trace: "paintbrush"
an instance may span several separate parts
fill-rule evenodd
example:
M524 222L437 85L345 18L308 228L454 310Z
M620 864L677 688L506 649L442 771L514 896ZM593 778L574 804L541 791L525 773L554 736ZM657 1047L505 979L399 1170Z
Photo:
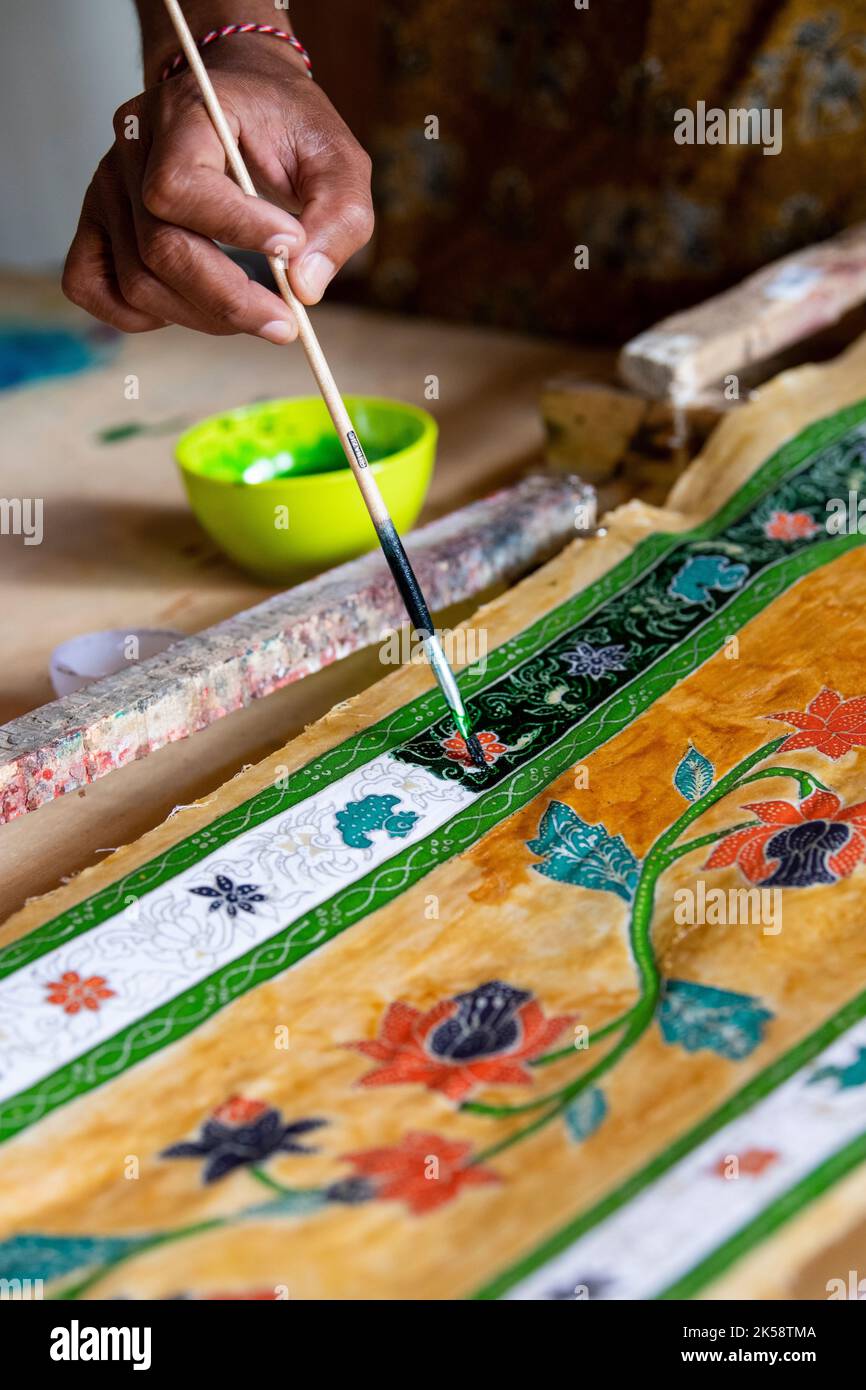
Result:
M267 258L280 294L296 318L301 343L374 526L380 544L411 621L472 760L482 770L487 764L480 744L473 732L454 674L450 668L419 585L333 377L304 305L295 296L288 281L285 258L278 255ZM224 149L229 166L242 191L252 196L258 196L185 18L177 0L163 0L188 63L198 83L207 110Z

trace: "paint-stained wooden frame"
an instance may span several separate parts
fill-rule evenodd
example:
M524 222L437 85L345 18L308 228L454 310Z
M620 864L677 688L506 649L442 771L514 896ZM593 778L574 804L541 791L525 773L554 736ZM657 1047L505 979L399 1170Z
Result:
M341 566L175 644L162 653L0 727L0 822L12 820L158 749L201 730L221 718L383 638L386 632L405 623L405 611L384 560L378 551ZM594 519L594 491L574 477L537 474L425 526L407 537L409 551L430 604L438 611L466 599L497 583L509 583L546 559Z

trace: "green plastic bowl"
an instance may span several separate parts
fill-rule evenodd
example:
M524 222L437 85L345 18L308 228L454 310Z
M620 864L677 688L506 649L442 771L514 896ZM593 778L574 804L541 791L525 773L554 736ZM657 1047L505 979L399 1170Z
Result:
M240 567L269 582L296 581L374 549L377 538L354 476L347 464L324 402L317 396L258 403L206 419L182 434L176 446L176 458L192 509L207 533ZM402 532L412 527L420 512L432 477L438 429L428 412L399 401L363 396L344 399L396 527Z

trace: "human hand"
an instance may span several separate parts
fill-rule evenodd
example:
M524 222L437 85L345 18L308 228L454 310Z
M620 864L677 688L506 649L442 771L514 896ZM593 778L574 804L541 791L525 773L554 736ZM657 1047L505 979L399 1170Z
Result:
M126 332L144 332L174 323L212 334L252 333L278 344L293 340L297 331L293 315L280 297L252 281L213 242L274 255L278 248L287 248L289 278L297 298L308 305L318 302L327 284L349 257L369 240L373 227L369 159L316 83L310 81L300 58L290 47L249 36L242 41L213 45L206 60L216 90L261 198L244 195L227 172L223 148L208 116L192 73L186 71L124 103L114 117L115 142L100 164L88 190L63 275L64 294L98 318Z

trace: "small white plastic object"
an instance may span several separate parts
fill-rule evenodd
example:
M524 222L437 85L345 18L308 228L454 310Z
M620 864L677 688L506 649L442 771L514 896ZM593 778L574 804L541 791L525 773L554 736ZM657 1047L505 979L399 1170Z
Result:
M113 629L80 635L61 643L52 653L50 660L50 677L56 695L60 697L76 692L96 680L116 673L137 662L157 654L184 637L183 633L172 630L134 629Z

